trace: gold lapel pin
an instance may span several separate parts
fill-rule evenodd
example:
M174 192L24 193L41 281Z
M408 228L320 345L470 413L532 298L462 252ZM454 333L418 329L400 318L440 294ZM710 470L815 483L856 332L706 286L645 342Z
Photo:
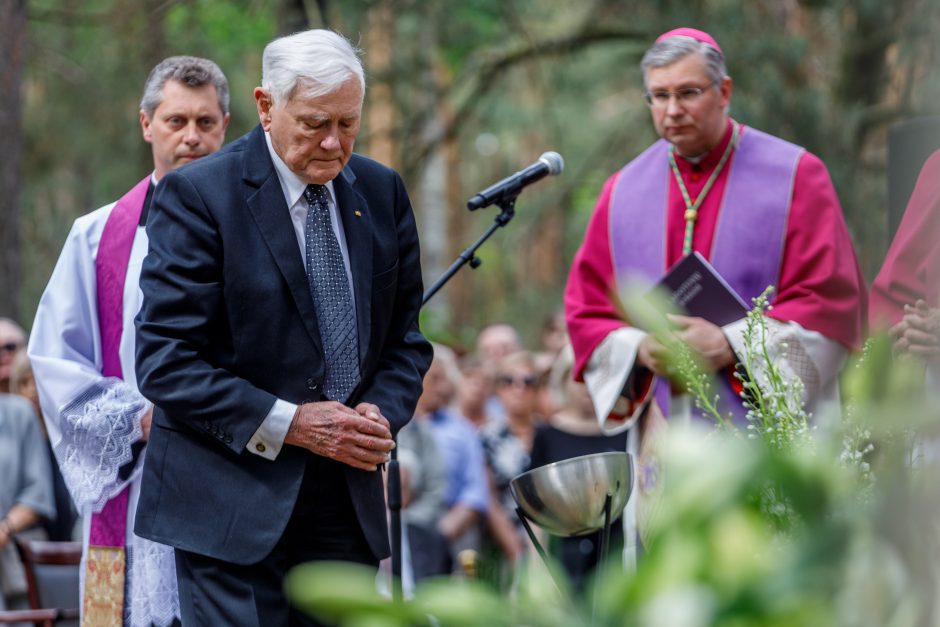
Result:
M362 215L360 211L356 210L355 212L354 210L354 215L357 217L361 217Z

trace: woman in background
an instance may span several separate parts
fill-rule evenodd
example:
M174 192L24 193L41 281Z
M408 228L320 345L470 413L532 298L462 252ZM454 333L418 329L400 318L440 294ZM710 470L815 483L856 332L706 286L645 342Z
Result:
M538 426L535 431L531 451L531 469L574 457L605 452L622 452L626 450L627 431L612 436L603 434L599 426L590 396L585 385L572 379L573 352L569 344L563 349L550 373L549 387L558 396L557 401L561 408L548 419L547 423ZM552 547L567 571L573 589L579 592L583 590L587 578L599 561L600 531L584 536L559 539ZM618 554L622 551L623 531L619 518L611 524L611 534L608 555Z
M42 520L42 525L51 541L67 541L80 539L80 529L76 531L77 512L55 459L42 416L38 393L29 359L25 350L20 350L11 362L10 385L11 393L21 396L30 402L36 415L41 433L46 446L52 479L54 503L56 511L55 516Z
M491 538L501 550L507 564L511 567L524 556L530 543L515 513L516 506L510 491L510 481L529 468L531 449L536 427L543 419L536 414L537 400L538 376L533 358L527 351L519 351L502 358L498 363L495 376L496 394L505 411L505 420L492 420L486 423L480 431L490 483L491 501L486 522ZM500 578L505 584L505 578L512 570L505 568Z
M0 393L0 609L23 609L27 607L25 576L13 542L14 536L32 528L43 518L52 518L54 510L49 460L37 419L28 402L19 396Z

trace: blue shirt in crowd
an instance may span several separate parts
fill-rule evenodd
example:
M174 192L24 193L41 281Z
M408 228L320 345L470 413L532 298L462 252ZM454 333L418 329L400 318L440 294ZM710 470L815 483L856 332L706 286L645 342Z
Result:
M487 512L489 497L483 450L480 438L475 428L468 420L448 409L440 409L430 414L430 423L445 469L447 478L444 499L445 505L450 508L458 504L467 506L479 512Z

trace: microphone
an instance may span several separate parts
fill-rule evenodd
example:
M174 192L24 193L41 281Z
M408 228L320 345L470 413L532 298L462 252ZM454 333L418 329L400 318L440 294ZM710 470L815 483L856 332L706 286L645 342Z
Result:
M467 208L472 211L484 208L517 197L524 187L536 182L547 176L560 174L564 167L563 157L556 152L549 151L544 153L535 163L476 194L467 203Z

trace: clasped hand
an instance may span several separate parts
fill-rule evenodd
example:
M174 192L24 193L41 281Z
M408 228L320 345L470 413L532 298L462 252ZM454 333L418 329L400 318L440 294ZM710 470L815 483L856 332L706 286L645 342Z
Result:
M913 305L905 305L904 309L905 313L901 321L891 328L890 333L894 341L894 348L899 353L907 353L925 358L935 358L940 355L940 309L930 308L924 300L920 299Z
M322 456L327 457L360 469L372 471L388 460L389 453L395 446L388 421L375 404L360 403L353 409L334 401L305 403L298 407L284 441L285 443L302 447Z
M682 342L699 356L701 365L711 373L734 363L734 354L726 337L720 327L702 318L668 314L667 318L673 326L672 339ZM638 363L658 375L667 377L671 375L667 346L652 335L647 335L640 343L637 358Z

